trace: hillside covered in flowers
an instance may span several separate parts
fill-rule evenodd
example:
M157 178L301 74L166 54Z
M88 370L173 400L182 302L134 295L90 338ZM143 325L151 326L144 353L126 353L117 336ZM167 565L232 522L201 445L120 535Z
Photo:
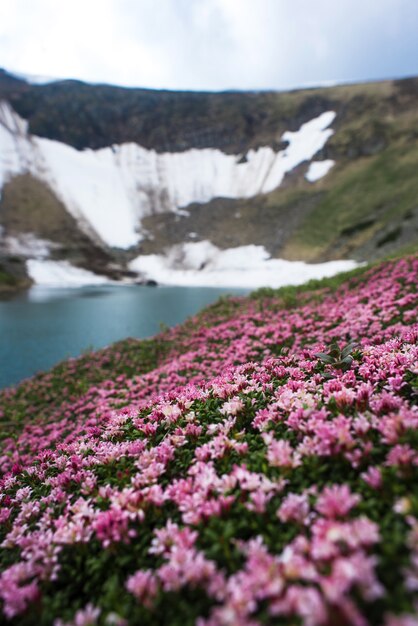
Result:
M395 260L353 275L336 288L331 281L313 288L260 292L249 298L224 300L178 327L147 341L130 340L68 362L0 394L1 450L0 551L0 622L13 625L97 626L152 625L241 626L301 624L305 626L416 626L418 618L418 461L417 444L418 328L416 321L418 258Z

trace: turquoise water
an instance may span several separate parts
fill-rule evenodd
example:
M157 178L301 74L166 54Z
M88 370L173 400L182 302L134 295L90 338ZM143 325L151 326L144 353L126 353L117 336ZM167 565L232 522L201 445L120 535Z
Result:
M117 286L101 286L66 289L36 287L10 300L0 301L0 388L14 384L39 371L46 370L65 358L80 355L84 350L101 348L115 341L129 337L144 338L158 333L162 324L172 326L179 323L225 294L239 295L246 294L247 290L213 288Z

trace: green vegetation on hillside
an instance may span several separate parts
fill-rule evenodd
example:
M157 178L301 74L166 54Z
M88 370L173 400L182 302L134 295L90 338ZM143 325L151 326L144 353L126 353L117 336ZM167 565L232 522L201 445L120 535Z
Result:
M4 267L0 262L0 294L7 294L11 292L15 292L16 290L23 289L27 288L30 284L30 280L25 277L22 273L22 269L18 263L17 271L9 271L10 263L7 263L8 267Z
M17 284L17 280L12 275L5 271L0 267L0 288L3 286L7 287L8 286L12 287L16 285Z
M0 455L0 615L13 626L273 626L353 626L413 626L416 622L418 503L417 415L416 410L418 339L416 324L418 258L410 256L296 288L258 293L251 298L224 299L177 327L151 340L121 342L105 350L67 361L51 371L0 393L1 450Z
M313 260L320 258L337 258L353 256L363 258L382 256L389 250L418 241L418 178L416 174L418 170L418 142L412 144L394 146L373 157L365 157L336 168L335 172L330 172L328 180L324 180L325 193L284 247L284 256Z

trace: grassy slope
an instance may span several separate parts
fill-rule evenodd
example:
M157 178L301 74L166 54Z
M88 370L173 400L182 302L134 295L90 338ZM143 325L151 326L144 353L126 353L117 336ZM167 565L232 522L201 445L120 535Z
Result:
M401 144L390 148L375 157L366 157L337 168L324 183L323 189L325 194L303 224L284 247L284 256L290 258L304 258L310 260L326 257L349 257L353 251L354 255L371 240L375 240L373 256L379 253L379 248L391 243L391 233L396 250L396 240L401 239L403 232L406 239L417 241L418 233L416 221L418 189L418 180L416 173L418 166L418 142L406 147ZM412 229L407 223L413 219Z
M416 131L418 120L416 80L397 82L397 90L388 83L383 84L348 86L346 94L346 111L336 120L335 133L326 146L324 156L334 158L338 165L316 187L323 192L321 199L289 240L282 251L285 257L311 260L354 256L363 259L378 258L418 239L418 217L417 204L418 184L416 174L418 163L418 137Z

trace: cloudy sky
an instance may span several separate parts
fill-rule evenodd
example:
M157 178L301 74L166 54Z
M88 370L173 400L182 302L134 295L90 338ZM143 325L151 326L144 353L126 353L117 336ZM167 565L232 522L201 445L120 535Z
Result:
M0 0L0 67L26 74L157 88L214 90L231 89L280 89L338 81L354 81L418 75L418 0Z

